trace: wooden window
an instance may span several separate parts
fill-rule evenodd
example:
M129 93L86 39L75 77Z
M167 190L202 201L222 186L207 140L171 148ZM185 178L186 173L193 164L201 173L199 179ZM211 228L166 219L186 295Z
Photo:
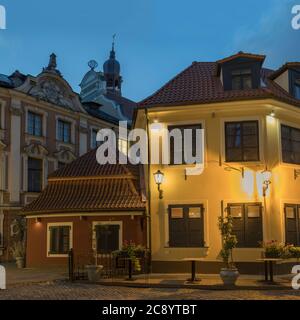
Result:
M204 210L203 205L173 205L169 207L169 247L183 247L187 248L194 247L204 247Z
M71 124L68 122L62 120L58 120L58 140L66 143L70 143L71 141Z
M260 242L264 241L263 240L262 213L262 205L259 203L240 203L236 204L228 204L228 212L233 218L233 232L236 236L238 241L237 247L244 248L252 248L259 247Z
M225 144L226 162L244 162L259 161L259 136L258 121L242 121L238 122L225 122Z
M247 69L239 69L233 70L231 74L232 78L232 89L235 90L252 89L252 76L251 69L245 68Z
M70 249L70 240L71 232L70 234L71 227L69 226L49 226L50 238L49 240L50 242L49 250L49 254L67 254Z
M300 205L294 204L285 204L285 240L287 244L291 244L296 246L300 246Z
M120 241L120 225L108 224L106 225L98 225L97 224L96 229L97 253L102 254L107 254L120 249L119 247Z
M28 192L41 192L42 188L43 174L43 160L29 157L28 160Z
M286 163L296 164L300 164L300 129L299 129L284 125L281 125L281 135L282 157L282 161Z
M36 136L42 136L42 116L38 114L32 112L28 112L27 123L27 130L28 134Z
M202 125L200 124L196 124L198 125L191 125L173 126L169 126L168 129L171 134L171 131L176 129L180 130L181 134L181 148L179 149L175 148L175 144L174 137L170 137L170 163L171 165L180 164L188 164L185 160L185 155L184 157L185 152L189 152L194 158L197 154L197 151L196 130L202 129ZM192 144L191 149L193 150L187 150L188 146L186 146L186 150L183 148L185 147L184 142L184 130L192 130ZM181 156L182 161L179 163L175 163L175 160L177 154L180 159ZM198 159L195 161L200 162L201 160L202 159Z

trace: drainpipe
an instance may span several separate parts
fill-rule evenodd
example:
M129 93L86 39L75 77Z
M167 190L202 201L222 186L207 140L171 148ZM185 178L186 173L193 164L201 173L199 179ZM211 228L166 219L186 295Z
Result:
M145 109L146 122L147 138L148 136L147 142L148 140L148 161L147 166L148 186L148 202L147 223L147 244L149 251L149 272L152 273L152 241L151 222L151 185L150 178L151 180L150 173L151 175L150 158L150 150L151 152L150 143L150 135L149 124L148 111L149 110Z

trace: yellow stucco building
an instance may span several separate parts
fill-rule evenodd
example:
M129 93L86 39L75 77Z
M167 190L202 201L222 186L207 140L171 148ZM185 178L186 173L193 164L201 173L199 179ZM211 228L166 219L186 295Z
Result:
M273 240L300 245L300 75L300 63L288 63L276 71L263 68L264 56L240 52L235 55L216 62L195 62L151 96L140 103L136 116L135 127L147 129L151 140L165 128L174 128L184 129L192 125L204 129L204 171L198 175L187 175L186 169L192 165L145 165L146 180L148 184L149 204L148 208L149 220L148 240L151 247L153 271L160 272L185 271L188 265L181 260L185 258L206 258L199 268L204 272L218 272L220 265L219 253L221 249L221 237L218 228L218 217L230 212L234 218L234 231L239 241L238 246L234 251L234 258L240 268L248 272L262 254L259 242ZM160 187L164 192L161 200L153 175L158 169L164 174L164 180ZM153 123L157 124L154 131Z

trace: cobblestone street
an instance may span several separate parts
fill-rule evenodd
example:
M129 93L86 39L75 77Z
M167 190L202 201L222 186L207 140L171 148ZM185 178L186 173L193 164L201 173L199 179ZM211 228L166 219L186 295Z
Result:
M80 284L72 284L65 282L57 282L53 283L49 283L19 286L14 287L4 291L0 291L0 300L74 300L132 300L130 299L139 300L139 299L168 300L172 299L179 300L187 299L206 300L222 300L226 299L235 300L286 300L300 300L300 291L286 290L261 291L259 290L235 291L196 290L190 289L156 289L113 287L102 286L98 285Z

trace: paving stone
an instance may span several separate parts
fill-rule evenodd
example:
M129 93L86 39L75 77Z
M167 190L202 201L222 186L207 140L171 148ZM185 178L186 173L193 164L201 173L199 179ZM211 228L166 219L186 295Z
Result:
M0 300L12 300L16 299L21 300L94 300L147 300L151 299L156 300L168 300L172 299L179 300L187 299L198 300L222 300L226 299L233 300L300 300L300 291L286 290L263 291L259 290L239 291L237 290L227 291L184 289L165 289L143 288L112 287L97 285L62 282L49 282L47 283L14 287L0 291Z

